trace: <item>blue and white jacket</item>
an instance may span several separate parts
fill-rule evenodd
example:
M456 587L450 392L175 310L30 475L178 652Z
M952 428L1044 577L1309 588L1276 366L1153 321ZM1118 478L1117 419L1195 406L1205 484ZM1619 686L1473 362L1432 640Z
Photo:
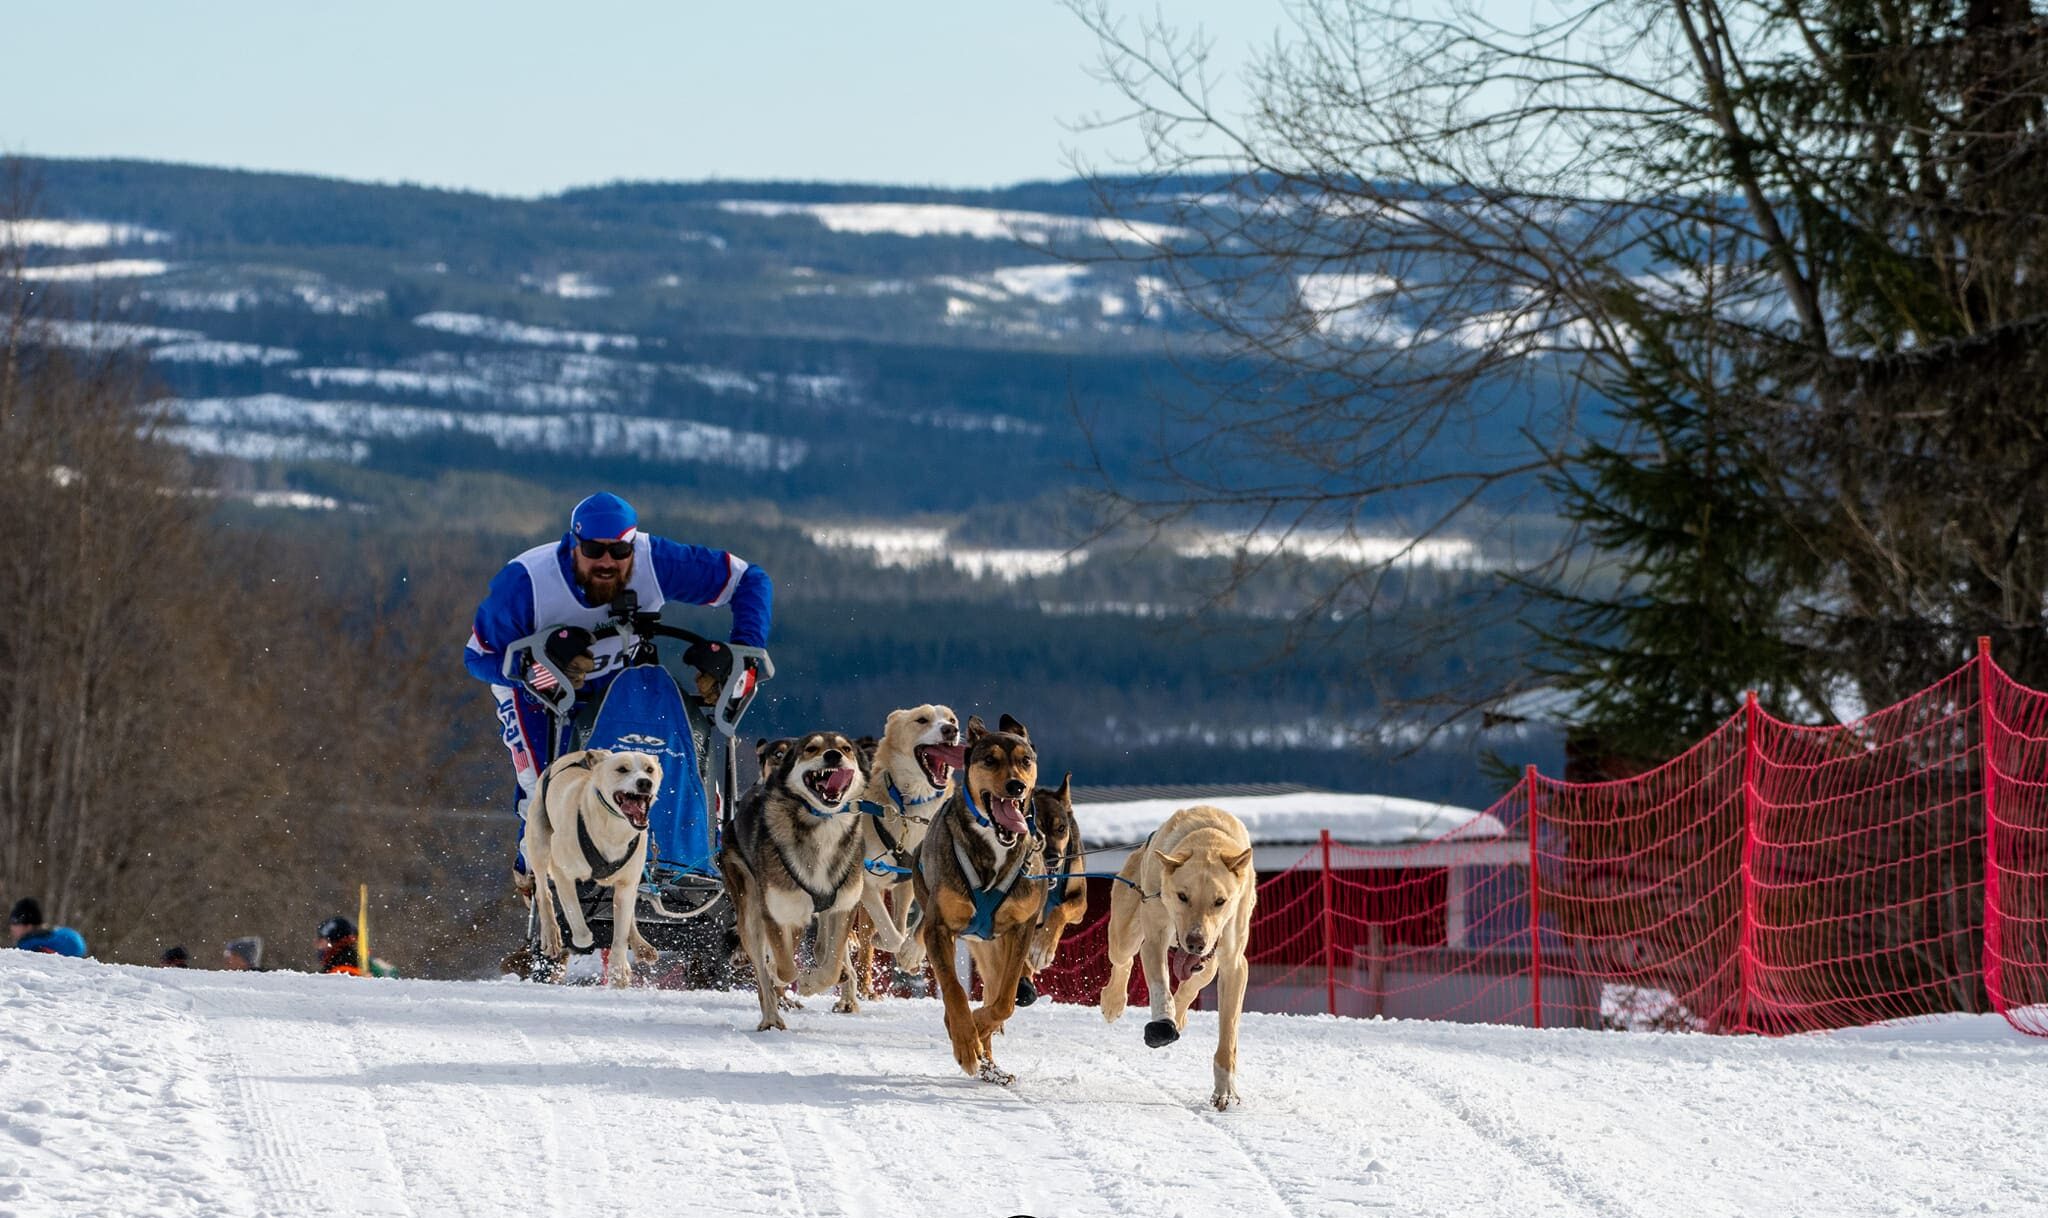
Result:
M486 597L478 609L464 656L467 669L479 679L500 688L514 684L500 670L507 647L543 627L570 625L592 630L608 620L608 606L587 604L574 578L573 537L566 534L559 542L540 545L517 556L494 577ZM668 601L711 606L730 605L733 619L730 641L739 645L766 646L771 624L772 584L764 571L729 553L680 543L639 531L634 538L635 553L631 587L643 612L656 612ZM591 650L596 663L582 693L586 697L606 686L621 664L622 643L616 638L598 641Z

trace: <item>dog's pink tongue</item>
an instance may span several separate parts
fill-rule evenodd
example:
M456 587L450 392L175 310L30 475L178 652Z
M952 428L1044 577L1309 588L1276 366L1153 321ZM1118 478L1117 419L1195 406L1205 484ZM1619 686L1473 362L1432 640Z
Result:
M937 762L955 769L963 768L965 764L966 748L962 745L931 745L923 746L923 750Z
M992 799L990 803L990 814L993 820L1004 829L1022 836L1028 832L1028 825L1022 813L1022 800Z
M828 798L837 799L851 784L853 774L851 770L840 769L828 773L823 780L822 787Z

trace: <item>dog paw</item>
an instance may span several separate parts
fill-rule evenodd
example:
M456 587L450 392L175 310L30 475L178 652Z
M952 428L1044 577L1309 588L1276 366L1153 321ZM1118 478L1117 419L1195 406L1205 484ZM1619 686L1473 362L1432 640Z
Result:
M955 1037L952 1042L953 1056L963 1072L971 1076L978 1075L982 1058L982 1053L978 1039L970 1037L963 1042Z
M856 996L850 993L846 993L841 995L832 1008L834 1013L847 1014L858 1013L861 1008Z
M633 960L643 965L652 966L659 962L659 952L652 945L642 941L635 941L631 947L631 955Z
M1143 1032L1144 1043L1151 1048L1160 1048L1171 1044L1178 1040L1181 1034L1179 1029L1172 1020L1163 1018L1148 1022L1145 1026Z
M780 1030L787 1031L787 1026L779 1015L764 1017L757 1025L756 1031Z
M777 995L777 1005L780 1010L787 1011L801 1010L805 1009L803 1004L796 996L789 993L785 990Z
M1003 1086L1008 1086L1015 1082L1015 1075L999 1068L991 1058L982 1058L976 1071L977 1077L984 1081Z
M1234 1088L1234 1084L1219 1089L1212 1094L1211 1103L1214 1108L1219 1111L1225 1111L1234 1105L1240 1102L1240 1098Z

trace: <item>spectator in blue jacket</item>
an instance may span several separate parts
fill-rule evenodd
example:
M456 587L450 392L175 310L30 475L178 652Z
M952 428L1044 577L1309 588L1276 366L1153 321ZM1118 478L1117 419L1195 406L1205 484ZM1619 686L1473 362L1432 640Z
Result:
M56 955L81 958L87 956L87 944L77 931L67 927L46 925L41 905L35 898L25 897L15 903L10 913L9 932L16 948Z
M608 607L622 590L632 589L642 612L656 612L668 601L731 608L732 643L765 648L771 626L772 586L766 572L727 552L677 542L640 531L636 510L619 496L601 491L574 506L566 535L521 553L498 572L476 614L464 657L469 673L493 687L502 740L510 753L518 784L514 799L522 822L540 774L561 750L542 703L531 691L551 689L555 678L537 665L517 674L502 671L508 648L546 626L551 632L546 654L570 677L580 701L598 696L625 663L619 639L592 640L590 632L608 620ZM525 859L518 857L514 867L524 892Z

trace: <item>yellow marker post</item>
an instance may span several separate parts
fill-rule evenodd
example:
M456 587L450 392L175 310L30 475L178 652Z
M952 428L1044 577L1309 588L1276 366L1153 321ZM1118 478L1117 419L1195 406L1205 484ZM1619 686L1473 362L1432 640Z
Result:
M367 891L367 883L359 884L359 913L357 921L357 942L358 966L365 976L369 975L369 964L370 960Z

